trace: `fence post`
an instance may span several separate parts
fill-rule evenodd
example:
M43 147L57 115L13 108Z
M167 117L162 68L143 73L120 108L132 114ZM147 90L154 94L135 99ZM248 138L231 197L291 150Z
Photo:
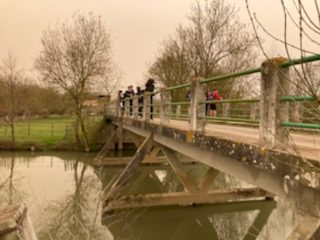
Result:
M222 108L223 106L222 113L223 117L229 117L230 115L230 103L222 103Z
M165 125L169 123L169 119L170 119L168 114L169 114L171 106L170 104L171 102L171 97L170 92L166 91L165 89L161 89L160 96L160 125L164 126Z
M290 72L289 68L281 68L280 64L287 59L281 58L273 58L262 63L261 74L261 85L260 108L259 142L261 147L272 148L283 148L288 143L289 137L289 132L287 128L281 126L281 123L288 120L289 116L289 103L281 103L281 97L289 94L290 82L289 83Z
M204 100L205 102L205 92L202 85L200 85L200 78L193 78L191 82L191 92L190 113L190 130L191 132L200 131L204 131L205 124L205 120L204 119L206 110Z

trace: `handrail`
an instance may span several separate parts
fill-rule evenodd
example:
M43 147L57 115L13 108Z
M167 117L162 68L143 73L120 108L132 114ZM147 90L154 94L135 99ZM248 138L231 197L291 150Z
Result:
M249 75L256 73L261 72L261 67L257 67L259 68L253 68L238 72L233 73L229 73L211 77L201 80L200 79L200 84L203 84L217 81L221 81L225 80L242 76ZM310 56L297 59L287 60L280 64L280 67L284 68L295 65L305 63L316 61L320 60L320 56L319 54L315 54ZM191 82L186 82L188 83L184 83L177 85L169 87L165 90L170 91L191 86Z
M306 123L301 123L293 122L285 121L281 123L282 126L291 127L299 128L316 129L320 129L320 124Z
M287 60L281 64L279 65L284 68L287 67L299 64L311 62L320 60L320 56L319 54L315 54L313 55L297 59Z
M181 99L176 102L172 102L169 95L163 95L160 102L155 102L151 103L148 97L151 97L163 91L169 92L189 87L194 83L189 81L163 89L156 89L152 92L144 92L143 96L146 99L141 107L160 107L152 109L158 109L158 113L153 112L153 115L161 115L161 119L164 120L163 116L182 117L186 117L190 115L197 116L192 119L202 119L208 121L223 121L227 122L232 121L238 122L238 121L254 123L255 124L259 122L258 105L248 105L261 102L260 97L255 97L247 99L233 99L211 100L202 100L195 98L191 101ZM263 64L262 67L252 68L237 72L224 74L203 79L199 79L195 87L196 91L204 91L203 88L198 89L199 84L205 84L222 81L238 77L245 76L261 72L265 66ZM284 58L275 58L267 60L266 63L274 64L282 68L286 68L290 66L316 61L320 60L320 54L316 54L311 56L294 59L285 60ZM194 114L195 109L200 107L205 104L213 104L222 105L222 110L220 114L221 107L218 108L218 116L213 117L207 116L200 117ZM318 100L316 96L305 96L293 95L291 96L284 96L279 99L277 97L277 103L284 102L291 102L314 101ZM281 125L285 127L308 128L319 129L319 124L315 123L305 123L286 121L282 121ZM135 116L137 110L133 110L137 103L133 102L132 110L130 105L130 112L128 106L132 99L137 99L138 95L136 95L119 100L125 103L125 111L129 111L126 116ZM236 109L234 105L240 103L248 103L242 105L248 107L248 109ZM170 113L164 113L172 109L168 106L176 106L176 114ZM148 108L146 112L138 110L139 114L141 113L146 116L150 115ZM194 129L195 125L190 123L190 128ZM232 111L236 111L237 115L231 114ZM291 115L294 119L298 119L295 115ZM149 118L141 118L147 121ZM197 106L193 104L201 104ZM190 105L187 109L186 105ZM265 105L264 101L262 104L261 105ZM300 119L304 118L302 115ZM235 116L239 116L236 119Z

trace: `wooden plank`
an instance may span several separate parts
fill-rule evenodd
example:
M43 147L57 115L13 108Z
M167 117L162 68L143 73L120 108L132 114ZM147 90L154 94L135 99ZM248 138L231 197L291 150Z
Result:
M201 192L207 192L212 182L215 180L219 173L219 171L218 171L213 168L209 168L202 179L200 181L198 186L198 190Z
M31 221L27 213L27 209L25 205L23 204L19 204L15 205L11 205L1 210L0 211L0 237L1 239L5 237L14 237L19 235L23 240L37 240Z
M18 228L18 224L21 222L26 210L26 208L24 204L18 204L16 205L11 205L1 210L0 211L0 236L7 233L14 231Z
M174 205L181 205L186 206L196 204L204 204L221 203L229 201L236 201L255 198L260 198L271 197L271 194L261 189L257 188L250 188L246 189L240 189L225 191L212 191L208 193L194 193L180 192L168 193L156 194L134 195L129 195L120 197L109 201L105 203L104 212L114 210L120 210L140 208L153 207L167 206Z
M181 163L175 153L171 150L165 147L163 147L161 148L167 159L170 165L178 177L180 181L183 185L186 191L191 192L197 192L197 188L196 186L188 176L185 171L184 171Z
M34 230L32 222L28 214L27 213L24 219L23 218L22 224L21 235L22 235L24 240L37 240L37 237Z
M149 152L152 146L153 140L153 136L154 135L150 134L149 135L142 144L136 152L132 159L131 160L122 171L120 174L115 180L112 185L109 191L105 193L104 198L104 200L106 200L112 195L113 195L121 189L132 175L138 167L140 162L144 159L145 155Z
M313 217L309 215L298 215L298 223L296 227L293 230L287 240L307 240L311 239L311 238L318 229L320 226L320 218Z

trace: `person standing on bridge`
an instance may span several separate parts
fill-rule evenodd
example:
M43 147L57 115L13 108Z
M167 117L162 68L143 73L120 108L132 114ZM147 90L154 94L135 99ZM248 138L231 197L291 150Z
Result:
M153 119L153 92L155 87L154 84L154 79L150 78L147 82L145 86L145 91L148 93L150 93L150 119Z
M213 93L212 91L212 100L222 100L222 98L219 94L218 90L217 89L214 89ZM216 117L215 116L217 115L216 104L217 103L212 103L210 109L210 116Z
M141 89L138 85L136 88L136 94L138 97L138 116L141 117L143 116L143 98L144 100L143 92L145 91L141 90Z
M128 100L129 98L129 101L130 102L126 101L125 100L125 105L127 105L129 103L129 114L131 117L132 113L133 109L132 110L133 100L134 92L133 87L134 86L130 85L127 90L124 94L125 99Z

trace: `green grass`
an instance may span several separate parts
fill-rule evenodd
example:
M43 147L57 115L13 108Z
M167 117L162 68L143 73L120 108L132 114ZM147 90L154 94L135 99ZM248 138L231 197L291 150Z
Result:
M15 131L16 143L19 144L33 143L43 145L54 145L58 143L62 142L66 140L70 142L74 142L73 131L74 117L70 116L68 117L59 117L40 119L31 119L27 121L19 122L15 122ZM3 123L0 126L0 141L11 141L11 130L9 126ZM88 130L94 126L95 122L99 120L99 117L89 117L86 119L86 123Z

